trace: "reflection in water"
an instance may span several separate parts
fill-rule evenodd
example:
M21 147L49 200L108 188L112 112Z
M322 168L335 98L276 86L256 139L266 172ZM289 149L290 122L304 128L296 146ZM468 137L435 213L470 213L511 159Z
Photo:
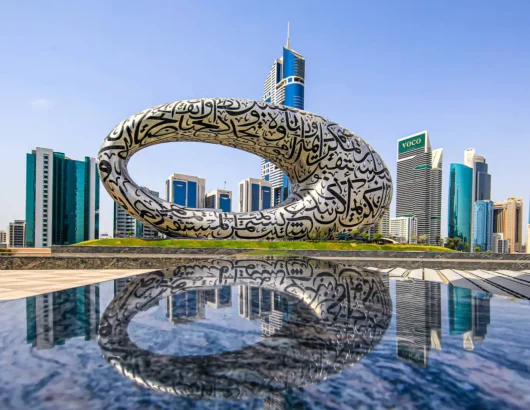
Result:
M138 278L113 300L102 316L99 337L99 344L105 358L126 377L152 389L195 398L238 398L266 395L268 408L281 408L282 396L278 394L289 388L317 382L352 365L379 343L390 322L392 309L388 289L380 275L350 267L317 260L292 259L285 261L234 261L220 260L204 261L180 266L175 269L155 272ZM229 290L234 284L238 286L238 314L247 320L261 320L261 342L233 351L207 356L173 356L157 354L140 348L131 341L128 334L128 325L136 314L147 309L154 301L167 298L167 319L176 324L199 320L205 317L205 304L223 307L231 304Z
M85 340L90 340L96 337L100 319L99 304L99 285L90 285L27 298L26 303L26 324L27 328L26 335L27 343L31 344L38 349L49 349L56 345L62 345L68 340L75 337L84 336Z
M480 342L484 340L487 333L487 327L490 323L490 300L491 296L489 293L449 286L448 295L450 335L463 335L463 345L466 350L474 350L474 346L475 342Z
M347 368L359 360L379 343L390 323L392 312L389 290L388 276L324 261L291 258L287 260L259 261L248 260L238 261L214 260L179 266L175 269L114 280L114 298L100 319L99 285L92 285L26 298L26 340L37 349L49 349L76 337L93 340L100 329L99 345L106 359L127 378L153 389L196 398L240 398L262 395L265 409L283 409L287 389L318 382ZM401 280L396 282L396 357L401 362L424 368L428 366L431 350L450 350L448 342L442 339L442 288L446 286L448 327L444 337L454 336L460 340L458 349L472 350L487 337L490 320L490 293L418 280ZM129 338L127 327L136 314L159 304L160 299L166 301L166 319L176 325L200 321L208 317L208 308L219 310L233 307L234 315L260 325L262 341L235 351L224 351L218 354L186 356L161 355L139 348ZM230 318L226 323L233 324L229 311L223 317Z
M441 350L442 337L441 326L441 291L439 283L419 281L399 281L396 285L397 349L397 357L401 360L423 367L427 366L429 352L431 348Z

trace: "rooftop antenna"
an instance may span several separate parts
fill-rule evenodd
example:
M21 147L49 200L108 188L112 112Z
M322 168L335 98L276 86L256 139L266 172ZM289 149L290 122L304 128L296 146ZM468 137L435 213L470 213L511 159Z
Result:
M288 21L287 37L286 48L289 49L290 49L290 22Z

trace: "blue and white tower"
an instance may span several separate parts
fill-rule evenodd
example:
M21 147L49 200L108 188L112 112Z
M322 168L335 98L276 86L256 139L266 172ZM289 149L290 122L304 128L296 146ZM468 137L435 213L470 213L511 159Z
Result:
M263 100L272 103L292 107L303 110L304 106L305 70L305 58L300 54L290 48L290 42L289 23L288 26L287 42L283 49L283 57L276 59L273 64L264 85L264 89ZM261 175L262 179L269 181L273 188L273 204L276 205L285 200L289 195L291 190L289 178L275 165L266 160L262 160L261 165Z

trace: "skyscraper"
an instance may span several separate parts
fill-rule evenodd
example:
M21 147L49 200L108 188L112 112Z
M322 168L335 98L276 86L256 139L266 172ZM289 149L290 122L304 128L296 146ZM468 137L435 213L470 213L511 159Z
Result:
M276 59L273 64L264 84L264 89L263 100L270 103L289 106L303 110L304 106L305 72L305 57L290 48L290 35L288 26L287 42L283 49L283 57ZM271 183L273 188L273 204L276 205L286 199L290 193L290 182L288 178L278 167L267 160L262 159L261 164L261 177Z
M114 227L113 232L115 238L121 238L132 237L150 239L158 238L158 231L146 225L132 217L125 209L121 207L115 202L114 205ZM159 193L155 191L152 191L145 187L140 188L154 196L159 197Z
M216 189L206 194L205 205L206 208L215 209L220 210L224 212L232 212L232 191L228 190L222 190Z
M440 239L441 209L441 193L443 154L443 149L432 150L427 130L419 133L398 140L397 159L396 206L396 217L415 217L417 221L417 232L418 238L426 238L429 244L439 244Z
M99 238L99 175L94 158L86 157L84 161L71 160L62 153L48 149L38 147L27 155L26 182L26 234L28 247L48 247L52 245L67 245L87 240Z
M504 239L509 241L509 253L521 252L522 242L523 220L523 206L522 199L513 197L509 197L505 202L494 202L494 219L493 228L495 233L503 233Z
M13 222L9 223L7 237L7 246L11 248L18 247L23 248L27 246L27 242L26 223L24 220L16 220Z
M271 208L271 192L272 188L270 182L259 179L249 178L239 182L239 212L252 212Z
M450 171L449 192L448 205L448 236L451 238L461 238L463 247L467 243L470 249L472 242L471 232L472 210L472 197L473 169L463 164L450 164Z
M473 247L480 247L482 252L493 251L493 202L488 200L480 200L474 203L473 242Z
M168 201L178 205L190 208L205 208L205 179L199 177L180 174L172 174L166 181L166 198Z
M484 157L475 154L475 149L470 148L465 150L464 155L464 165L465 165L473 169L473 203L480 200L491 200L491 176L488 172L488 165Z

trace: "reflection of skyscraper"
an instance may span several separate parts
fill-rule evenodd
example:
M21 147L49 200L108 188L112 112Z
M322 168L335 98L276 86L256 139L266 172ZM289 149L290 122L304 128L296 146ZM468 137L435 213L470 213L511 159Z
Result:
M397 344L397 357L402 360L423 367L427 366L429 349L433 348L441 350L441 303L440 284L431 282L421 282L399 281L396 285Z
M271 313L266 317L262 318L261 333L263 337L269 337L280 331L284 324L284 323L288 322L290 315L290 307L285 298L278 292L272 292L271 299L272 304L271 309Z
M117 279L114 280L114 295L115 297L127 288L129 283L134 280L137 276L131 276L129 277Z
M472 290L449 286L449 311L450 335L463 335L463 345L466 350L473 350L475 342L483 341L487 333L487 327L490 322L490 302L491 294L484 292L472 292Z
M210 289L203 291L206 304L210 307L217 309L219 309L232 306L231 299L231 286L223 286L220 288Z
M38 349L49 349L56 345L62 345L68 340L75 337L84 336L86 341L96 338L99 324L99 285L90 285L32 297L26 299L27 331L27 342L31 344Z
M239 315L248 320L252 320L262 318L267 316L271 313L272 303L272 292L267 289L259 287L254 287L246 285L240 285L238 289L239 295Z
M174 295L167 298L166 307L166 318L174 324L186 323L200 320L205 318L205 306L204 291L196 290L190 290L188 291L179 292Z
M264 407L262 407L266 410L283 410L286 408L284 395L281 393L277 393L266 396L263 400L263 403Z

